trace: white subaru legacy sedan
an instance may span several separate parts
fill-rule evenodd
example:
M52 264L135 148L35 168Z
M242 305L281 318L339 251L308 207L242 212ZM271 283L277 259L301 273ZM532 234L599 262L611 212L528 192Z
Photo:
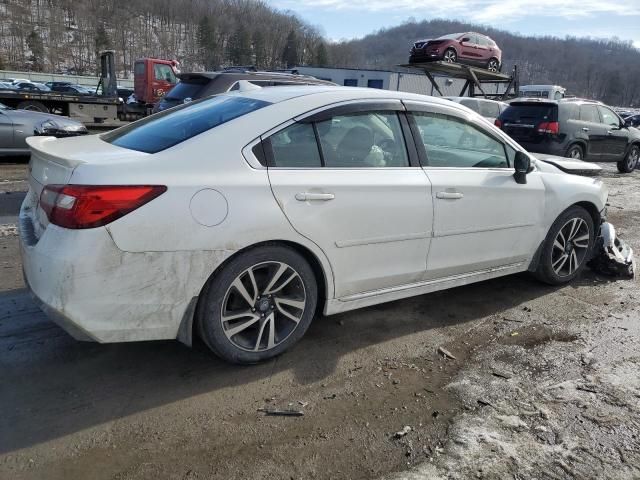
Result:
M565 173L553 165L530 157L519 145L465 106L431 97L383 90L316 86L264 88L243 86L240 91L202 99L147 118L105 134L66 139L31 136L30 189L20 212L21 249L26 282L46 313L77 339L104 342L177 339L189 344L196 332L218 356L236 363L255 363L279 354L301 339L316 314L327 315L528 270L552 285L571 281L588 262L608 196L600 180Z

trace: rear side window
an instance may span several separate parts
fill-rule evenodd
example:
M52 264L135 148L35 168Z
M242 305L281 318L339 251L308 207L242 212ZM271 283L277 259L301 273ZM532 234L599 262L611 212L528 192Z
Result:
M509 107L501 114L501 120L505 123L512 123L525 125L531 125L535 126L542 122L557 121L558 117L558 107L554 104L525 104L511 103Z
M479 101L480 110L480 114L485 117L496 118L500 115L500 112L498 103L494 103L489 101Z
M463 99L459 102L463 105L471 109L477 113L479 113L479 110L478 101L474 99Z
M154 115L142 120L120 128L101 136L102 140L120 147L150 153L154 153L164 150L227 122L269 105L269 102L244 97L230 96L217 96L192 103Z
M597 109L596 105L580 105L580 120L585 122L596 123L600 123L600 118Z
M272 153L273 166L284 168L318 168L322 166L321 159L314 131L314 126L310 123L307 124L295 123L268 138Z

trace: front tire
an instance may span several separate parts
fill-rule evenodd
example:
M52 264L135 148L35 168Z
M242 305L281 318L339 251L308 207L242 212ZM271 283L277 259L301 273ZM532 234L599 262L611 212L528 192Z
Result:
M618 162L617 165L618 171L621 173L631 173L637 166L640 159L640 147L637 145L632 145L624 159Z
M561 285L570 282L581 273L590 258L595 236L593 219L585 209L576 205L569 208L558 217L551 227L543 244L542 251L538 267L535 274L538 279L551 285Z
M443 61L447 63L456 63L457 61L457 53L454 48L449 48L444 52L443 57Z
M318 291L315 275L308 262L296 251L286 247L273 245L255 248L242 253L233 259L206 284L198 310L198 324L200 336L210 349L220 357L232 363L245 364L254 364L277 356L294 344L304 335L312 320L316 310Z

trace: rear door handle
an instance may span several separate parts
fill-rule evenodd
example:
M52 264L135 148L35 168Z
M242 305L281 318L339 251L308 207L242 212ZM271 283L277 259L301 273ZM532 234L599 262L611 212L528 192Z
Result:
M327 201L335 199L335 195L331 193L318 193L302 192L295 195L296 200L301 201Z
M442 191L436 193L436 197L439 199L461 199L464 197L463 193L459 192Z

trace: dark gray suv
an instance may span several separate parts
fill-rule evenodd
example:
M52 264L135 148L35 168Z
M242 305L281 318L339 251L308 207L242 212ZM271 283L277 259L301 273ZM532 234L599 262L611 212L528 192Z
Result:
M259 71L233 68L225 71L217 72L185 73L177 75L180 80L162 99L155 104L153 111L155 113L197 99L238 89L240 79L258 86L326 85L335 85L334 83L309 76L290 73Z
M628 173L634 170L640 158L640 130L628 125L609 107L599 102L580 99L564 99L556 101L543 99L515 99L494 123L529 151L600 162L617 162L619 172Z

